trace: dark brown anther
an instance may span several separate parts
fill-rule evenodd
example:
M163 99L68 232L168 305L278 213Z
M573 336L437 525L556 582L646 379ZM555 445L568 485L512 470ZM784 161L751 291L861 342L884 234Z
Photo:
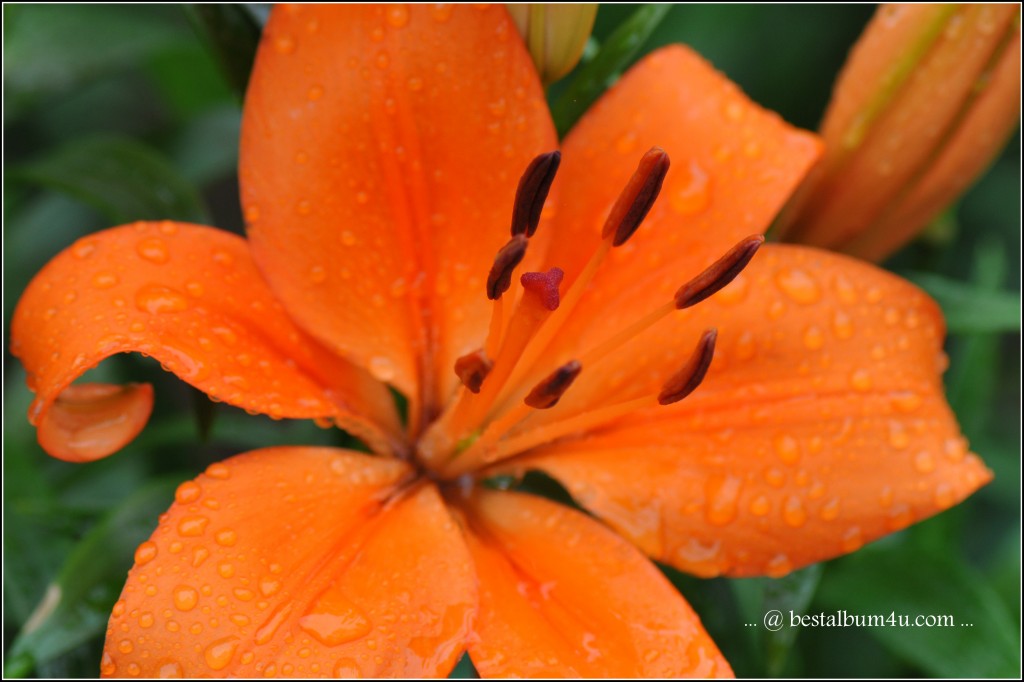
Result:
M614 234L612 245L618 247L625 243L636 231L653 205L660 191L670 163L667 153L659 147L654 147L645 154L640 161L637 169L616 201L603 227L602 236L605 240Z
M522 260L525 254L528 242L527 238L523 233L515 236L504 246L498 251L487 279L487 295L490 300L497 300L511 286L511 277L515 268Z
M547 409L555 406L580 373L582 368L581 364L577 361L573 360L561 366L534 387L532 391L525 397L524 401L527 406L537 409Z
M682 310L704 300L728 285L748 264L764 241L763 235L753 235L739 242L724 255L700 274L679 288L675 295L675 307Z
M482 349L467 354L457 359L454 368L457 375L464 386L474 394L479 393L483 382L491 370L493 364Z
M658 397L659 404L668 405L679 401L685 398L698 388L703 380L712 361L717 334L717 329L708 329L702 335L697 345L684 367L666 382Z
M517 188L513 209L511 228L512 235L524 234L528 237L532 237L538 226L542 209L559 166L561 157L560 151L555 151L542 154L533 159L523 174Z

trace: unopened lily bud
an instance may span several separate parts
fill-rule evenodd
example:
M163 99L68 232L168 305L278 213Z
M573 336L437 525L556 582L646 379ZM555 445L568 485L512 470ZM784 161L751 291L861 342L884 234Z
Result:
M827 152L780 220L777 233L784 240L830 248L872 260L882 260L910 240L963 192L994 158L1016 126L1020 116L1020 10L1018 4L949 5L882 5L853 50L837 82L821 128Z
M597 4L509 4L507 8L526 44L544 84L548 85L560 79L572 70L579 61L592 30L597 10Z

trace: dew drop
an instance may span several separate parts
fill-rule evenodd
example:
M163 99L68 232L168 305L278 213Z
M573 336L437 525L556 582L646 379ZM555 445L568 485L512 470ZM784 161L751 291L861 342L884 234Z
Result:
M769 562L766 568L766 573L769 577L776 578L782 577L788 574L792 569L792 565L788 557L782 553L773 557Z
M732 476L715 475L710 478L705 487L706 504L705 513L707 521L713 525L723 526L728 524L735 519L737 512L737 503L742 483L742 479Z
M704 211L710 203L711 197L710 175L692 158L687 167L682 169L682 175L677 177L676 182L682 186L669 195L671 207L678 213L685 215L693 215Z
M308 200L300 200L296 206L296 211L299 215L304 216L309 215L312 211L312 203Z
M803 345L809 350L819 350L825 345L825 338L823 333L819 327L811 325L805 330L803 336Z
M783 268L776 273L775 281L781 291L792 300L802 305L812 304L820 300L821 294L819 286L813 278L803 270L792 268Z
M756 516L765 516L770 512L771 506L769 499L765 495L760 495L752 500L750 504L750 512Z
M93 286L98 289L108 289L117 285L120 281L116 274L108 272L102 272L95 275L92 280Z
M178 662L170 661L161 664L158 670L158 677L162 679L175 679L184 677L184 672L182 666Z
M299 626L316 639L327 646L336 646L362 637L370 632L371 626L365 615L345 597L335 591L325 594L306 615L299 619Z
M951 486L948 484L943 483L938 486L934 493L934 504L940 509L945 509L953 505L955 501L955 495Z
M293 54L296 45L294 40L291 36L283 35L285 36L280 36L273 42L275 50L279 53L285 55Z
M386 20L389 25L396 28L401 28L407 25L409 21L409 11L405 6L399 5L388 6L386 13Z
M324 92L324 88L319 85L313 85L308 89L307 94L307 99L310 101L314 101L318 100L323 96Z
M187 504L198 500L201 495L201 488L199 484L193 481L185 481L176 488L175 497L176 501L181 504Z
M904 449L909 446L911 439L904 426L901 422L893 420L889 422L889 436L888 441L891 446L897 449Z
M783 507L782 514L784 522L789 526L795 528L800 528L806 523L807 515L800 498L796 496L790 496L786 498Z
M181 312L187 309L189 305L184 295L174 289L164 286L151 284L141 287L136 294L135 301L137 308L141 311L152 314L171 313Z
M204 651L204 659L207 665L213 670L221 670L228 666L232 659L238 647L239 638L235 636L229 636L211 643Z
M135 563L140 566L150 562L157 556L158 550L157 546L153 541L147 540L139 545L136 550L134 555Z
M203 564L209 556L210 554L209 550L204 547L198 547L193 550L192 567L197 568Z
M100 666L101 675L105 677L112 677L116 673L117 667L108 651L104 649L102 656Z
M310 268L309 275L310 280L316 285L325 281L327 277L326 269L321 265L315 265Z
M824 521L831 521L837 519L839 514L841 503L839 498L837 497L831 499L823 505L819 511L819 517Z
M392 380L395 375L395 369L393 364L390 359L382 356L375 356L370 359L369 366L370 373L378 380L382 382L386 382Z
M153 626L155 622L154 615L150 612L143 612L139 617L139 623L140 627L147 629Z
M97 245L95 241L91 239L77 241L71 248L72 253L76 258L83 259L87 258L93 254L96 251Z
M929 452L922 451L915 456L914 465L916 470L921 473L931 473L935 468L935 460Z
M173 602L175 607L179 610L185 612L189 611L195 608L198 603L199 597L198 591L189 586L179 585L173 590Z
M266 597L271 596L279 591L281 586L280 581L269 577L265 577L259 581L259 589L262 595Z
M858 369L851 373L850 378L850 383L853 388L858 391L866 391L870 390L873 384L871 376L866 370Z
M230 529L226 529L218 532L215 536L215 541L222 546L229 547L233 546L237 543L238 537L236 531Z
M255 596L255 593L248 589L242 588L235 588L233 591L234 596L241 601L247 602L252 600Z
M157 237L149 237L139 241L136 246L136 251L140 257L150 262L157 264L163 264L169 261L169 253L166 243L161 239Z
M207 468L205 474L211 478L218 479L228 479L230 476L230 471L228 467L222 463L214 463Z
M773 445L776 453L782 461L788 464L792 464L796 462L800 459L800 450L799 445L796 439L789 435L784 434L776 436L773 440Z
M120 642L118 646L118 650L123 654L129 654L135 649L131 641L127 639L125 639Z
M188 516L181 519L177 527L179 534L186 537L196 537L203 534L207 525L209 522L209 518L202 516Z

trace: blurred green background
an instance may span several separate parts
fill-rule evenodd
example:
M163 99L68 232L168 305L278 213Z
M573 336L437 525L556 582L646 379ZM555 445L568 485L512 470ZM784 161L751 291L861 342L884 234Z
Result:
M966 503L846 557L776 580L700 580L665 570L695 608L739 676L880 677L1020 676L1020 139L1017 133L986 177L922 237L886 265L920 282L938 297L950 322L948 396L974 449L995 472L996 480ZM137 218L176 218L242 231L235 172L241 88L266 7L88 6L4 5L4 337L21 290L48 259L84 234ZM193 477L209 463L247 449L276 444L346 444L346 435L302 422L274 422L217 404L139 356L118 356L93 371L97 381L152 381L157 397L153 418L141 437L116 456L89 465L69 465L44 455L25 416L30 397L20 365L7 353L4 364L4 676L96 677L107 615L120 590L135 546L151 532L179 482ZM870 6L687 6L658 9L603 5L588 56L609 46L637 47L630 60L668 42L693 45L757 101L797 125L814 129L827 103L833 79L874 8ZM748 626L772 607L785 611L949 615L974 627L934 628L784 629L776 634ZM550 90L556 104L575 73ZM473 674L465 661L455 674Z

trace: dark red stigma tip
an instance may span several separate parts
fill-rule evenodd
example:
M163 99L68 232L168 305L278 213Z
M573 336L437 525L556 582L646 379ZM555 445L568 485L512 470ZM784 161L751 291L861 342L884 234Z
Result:
M554 267L545 272L528 272L523 274L520 279L522 285L527 292L537 296L546 309L553 311L559 307L560 301L559 286L565 273L559 268Z

